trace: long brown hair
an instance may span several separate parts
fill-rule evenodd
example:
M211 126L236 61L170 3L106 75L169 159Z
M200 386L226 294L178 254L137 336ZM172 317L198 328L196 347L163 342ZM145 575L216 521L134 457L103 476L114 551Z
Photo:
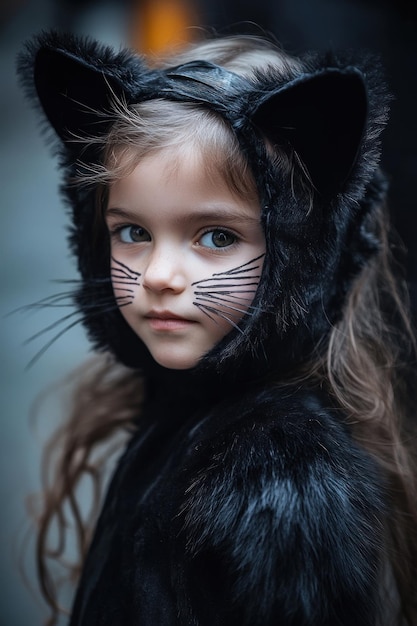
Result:
M391 563L402 604L402 611L412 625L417 625L417 475L412 410L409 400L415 352L415 342L407 308L405 284L397 277L391 256L387 217L383 206L378 211L380 251L363 269L351 288L341 319L332 330L324 350L302 373L303 379L318 379L337 400L356 440L376 458L386 479L390 512L387 518L387 557ZM96 457L96 451L111 442L116 434L132 428L133 418L139 415L142 396L140 374L122 367L105 354L81 370L70 417L53 438L45 452L46 466L42 512L38 519L37 562L42 591L52 610L51 625L59 612L53 580L48 572L48 558L62 559L65 552L65 534L68 509L74 522L81 561L70 568L75 578L86 552L99 505L105 455ZM88 172L83 167L85 181L99 185L107 185L133 167L144 153L193 138L201 149L210 152L206 164L215 163L235 193L242 195L253 188L253 180L231 132L213 115L183 104L155 101L129 108L122 103L114 103L119 120L107 137L105 167L99 166ZM253 38L231 38L202 44L168 62L174 64L201 57L243 74L261 66L278 65L284 71L297 61ZM88 516L84 515L74 495L77 487L85 474L92 476L94 507ZM60 541L55 551L48 550L48 539L54 523L59 530ZM172 107L175 107L176 131L172 130Z
M385 476L389 507L387 518L387 552L400 597L402 611L411 626L417 625L417 432L415 398L417 345L410 317L407 285L392 252L392 243L389 238L387 209L381 205L377 215L379 223L376 227L381 243L380 251L363 269L350 290L342 319L332 329L325 354L312 368L310 375L317 376L335 398L343 410L355 440L375 458Z
M104 479L108 474L109 459L118 451L134 429L134 418L139 415L142 399L142 379L138 372L126 368L118 363L108 354L101 354L91 358L59 385L61 393L71 387L72 403L69 409L67 419L50 438L44 450L42 470L42 492L32 513L38 526L36 553L38 576L42 593L51 609L51 616L47 624L55 624L61 609L57 601L59 588L68 578L73 581L77 580L81 566L87 551L101 501ZM78 492L82 479L90 478L90 490L91 504L88 511L83 507ZM68 530L73 531L76 541L76 559L71 564L68 560ZM68 573L64 576L52 575L48 565L54 561Z

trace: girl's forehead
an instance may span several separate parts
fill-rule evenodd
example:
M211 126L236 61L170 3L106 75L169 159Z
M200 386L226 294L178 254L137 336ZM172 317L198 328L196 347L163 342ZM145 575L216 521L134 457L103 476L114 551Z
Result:
M159 180L174 181L182 177L182 183L189 172L190 177L196 175L203 176L211 169L207 164L207 160L202 151L190 143L171 147L163 147L147 151L141 154L136 151L134 146L120 152L119 156L115 156L115 163L122 173L112 186L121 186L117 183L134 183L136 179L148 183ZM218 167L217 176L221 177L221 171Z
M240 196L231 189L221 172L213 174L207 172L201 154L192 150L177 154L164 150L140 159L136 166L129 175L114 182L110 189L106 212L107 218L116 218L121 216L132 221L145 220L147 225L163 219L167 228L169 224L194 224L208 221L231 226L236 222L244 223L253 228L260 224L260 206L257 198L250 195Z
M217 187L227 187L231 194L239 198L248 198L254 201L258 199L257 189L251 172L243 158L242 154L223 149L219 145L213 146L211 142L207 145L190 140L160 147L143 152L137 151L134 146L129 146L113 153L115 167L122 174L116 180L128 178L135 172L147 170L152 173L151 180L159 178L173 183L180 180L182 185L191 186L196 177L205 184L207 189L210 185Z
M139 194L138 197L144 197L148 194L160 195L168 191L185 200L189 197L191 202L194 197L215 196L229 197L237 201L239 200L238 195L233 192L228 183L227 176L222 168L209 166L201 151L188 146L179 150L163 149L139 158L134 166L127 175L114 182L110 189L110 196L125 196ZM250 200L250 195L245 196Z
M122 177L114 183L113 187L128 186L134 185L136 182L148 185L163 180L176 180L182 172L194 170L194 174L201 169L201 160L189 150L182 149L175 151L169 148L162 148L155 151L150 151L140 155L135 155L132 148L132 154L124 153L120 158L119 166L126 165L126 175Z

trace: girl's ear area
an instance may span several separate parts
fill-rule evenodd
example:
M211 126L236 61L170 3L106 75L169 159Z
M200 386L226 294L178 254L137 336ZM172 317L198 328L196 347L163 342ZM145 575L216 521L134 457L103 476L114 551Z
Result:
M342 191L344 184L357 160L366 128L368 109L368 101L366 89L361 73L354 68L343 70L329 68L316 74L304 75L271 93L260 102L252 118L254 124L268 140L285 151L294 152L315 188L321 195L328 196Z
M130 67L131 59L126 55L113 53L110 49L96 43L73 38L68 40L68 46L64 38L60 40L52 35L50 39L44 39L34 50L34 54L30 56L22 73L32 72L35 90L44 111L50 123L63 141L73 141L79 136L97 135L105 131L108 124L111 99L124 98L128 101L132 84L132 74Z
M35 85L39 99L49 121L62 140L74 140L77 136L100 135L100 126L105 126L105 111L110 111L110 99L115 96L119 98L123 91L123 87L114 78L77 58L70 56L65 52L45 49L41 49L37 54L35 62L34 75Z

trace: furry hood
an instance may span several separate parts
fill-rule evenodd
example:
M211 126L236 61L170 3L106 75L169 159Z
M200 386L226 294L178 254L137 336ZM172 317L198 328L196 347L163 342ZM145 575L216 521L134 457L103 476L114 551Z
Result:
M83 281L74 298L95 348L112 351L125 365L142 367L151 361L147 350L126 323L114 303L109 272L109 253L106 232L95 240L107 243L92 244L95 225L96 202L94 189L76 187L70 182L80 157L83 162L99 162L101 157L96 148L77 141L77 137L106 132L111 124L110 101L115 94L130 103L160 98L197 103L221 115L233 130L255 176L259 192L267 248L262 275L253 304L255 314L247 316L202 359L199 368L229 371L236 365L261 360L277 370L302 362L328 333L333 323L339 319L349 285L379 245L373 228L373 209L382 202L387 183L378 169L381 131L386 123L389 99L376 60L309 54L283 73L270 69L249 80L202 60L163 70L149 69L141 57L128 49L117 52L94 41L49 32L29 42L19 59L19 71L30 98L36 102L53 131L64 176L63 192L72 212L71 245ZM265 138L299 164L294 177L287 176L273 164L265 146Z

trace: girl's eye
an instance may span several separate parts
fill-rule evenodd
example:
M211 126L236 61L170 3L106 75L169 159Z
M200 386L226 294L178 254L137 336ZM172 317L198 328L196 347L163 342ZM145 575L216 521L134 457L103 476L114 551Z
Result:
M125 226L127 227L122 227L119 231L120 240L125 243L133 243L146 242L151 240L149 233L143 228L139 226Z
M219 248L224 248L233 245L236 241L237 237L233 234L225 230L216 229L205 233L200 239L199 243L205 247L214 249Z

